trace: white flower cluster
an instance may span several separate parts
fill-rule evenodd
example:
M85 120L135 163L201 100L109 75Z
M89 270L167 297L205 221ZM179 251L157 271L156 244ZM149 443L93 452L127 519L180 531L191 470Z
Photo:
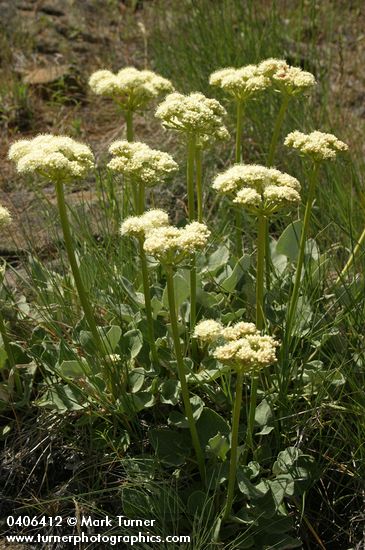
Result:
M92 152L89 147L65 136L56 136L49 134L44 134L36 137L30 140L21 140L14 143L10 148L8 156L10 160L15 161L18 173L36 173L52 180L57 179L64 181L85 176L90 169L94 166L94 157Z
M191 222L183 228L178 228L171 226L165 226L152 230L148 235L144 243L144 248L145 252L155 257L163 263L171 265L178 265L182 260L196 251L205 247L207 243L210 233L206 225L198 222Z
M173 93L168 95L165 99L158 107L156 113L156 117L162 120L163 126L176 130L189 136L195 136L199 146L203 146L213 139L227 139L229 136L228 132L223 123L222 119L226 112L222 106L217 100L208 98L200 93L192 93L188 95L184 95L179 93Z
M0 228L10 224L12 220L11 214L7 208L0 205Z
M243 206L254 214L261 213L269 215L282 208L289 206L294 206L300 202L300 196L299 192L301 188L300 184L297 179L276 169L266 167L259 165L254 165L236 164L223 173L217 176L213 184L213 188L221 193L234 195L233 202Z
M307 155L311 157L315 160L321 160L334 159L339 152L343 152L348 150L348 145L338 139L335 135L318 131L311 132L309 135L298 131L294 131L287 136L284 142L286 146L294 148L300 151L303 155Z
M275 350L279 344L275 339L269 336L262 336L253 323L239 322L232 326L224 327L220 322L213 320L203 320L195 326L194 336L200 340L203 344L215 344L212 352L213 356L221 362L229 365L238 370L251 374L262 368L275 362L276 358Z
M259 67L256 65L248 65L240 68L227 68L216 71L210 77L210 84L221 88L229 94L239 101L243 101L256 95L260 92L268 88L271 84L271 80L259 71Z
M99 70L92 74L89 80L89 84L92 90L95 94L108 96L114 99L125 110L134 111L145 108L148 103L155 98L162 95L173 91L173 87L170 81L148 70L139 70L133 67L127 67L122 69L116 74L108 70Z
M274 87L291 95L303 92L315 85L316 83L314 76L298 67L291 67L285 60L270 58L256 65L252 64L239 68L227 68L216 71L210 77L210 84L216 86L220 87L229 94L239 101L244 101L254 96L268 88Z
M146 213L139 216L132 216L127 218L122 224L120 230L122 236L126 235L143 238L151 232L149 231L168 225L169 222L167 213L159 209L155 209L144 212Z
M168 180L178 168L178 165L168 153L153 149L144 143L136 142L131 143L124 140L114 142L109 148L109 152L115 157L108 163L108 167L112 170L126 175L135 180L143 182L147 186L153 186L157 184Z

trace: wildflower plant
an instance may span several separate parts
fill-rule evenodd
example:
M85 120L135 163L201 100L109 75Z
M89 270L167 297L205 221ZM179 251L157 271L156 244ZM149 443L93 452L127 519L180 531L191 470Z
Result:
M194 335L201 343L209 345L212 356L224 365L228 365L237 374L234 403L232 415L231 436L231 450L227 496L223 516L223 521L229 518L231 511L234 497L237 473L238 455L238 439L244 377L248 375L257 381L260 370L276 362L276 348L279 344L274 338L261 334L253 323L239 322L232 326L224 327L221 323L214 320L204 320L196 325ZM253 451L253 435L257 392L251 389L250 400L245 444L243 454L243 464L247 464L248 451Z
M295 278L293 288L291 293L286 326L286 336L290 337L293 322L298 300L304 260L305 248L305 244L307 238L313 203L315 198L315 192L318 182L320 165L323 161L335 159L339 153L346 152L348 148L347 144L339 140L333 134L323 133L319 131L315 131L309 134L306 134L296 131L289 134L285 139L284 144L288 147L292 148L299 152L303 157L311 161L311 166L307 199L300 239Z
M54 184L56 189L58 209L67 253L82 307L88 324L93 336L96 346L103 355L103 345L98 330L92 307L83 283L74 251L64 193L64 185L86 176L94 164L94 155L89 147L68 137L45 134L36 137L30 140L20 140L11 146L9 152L9 159L15 162L17 171L22 174L34 174L50 181Z
M14 369L15 365L15 361L11 346L10 339L9 339L5 322L2 312L2 308L0 308L0 332L5 350L7 358L10 368ZM12 217L10 211L5 207L0 204L0 229L1 231L6 227L10 225L12 221ZM5 273L5 264L1 269L0 275L1 279L1 284Z
M92 91L97 95L105 96L110 98L116 103L123 113L125 118L127 129L127 140L132 142L134 138L133 121L133 114L138 111L142 111L146 109L151 101L173 91L173 87L170 81L151 71L147 70L139 70L134 67L125 67L115 74L108 70L99 70L93 73L89 80L89 84Z

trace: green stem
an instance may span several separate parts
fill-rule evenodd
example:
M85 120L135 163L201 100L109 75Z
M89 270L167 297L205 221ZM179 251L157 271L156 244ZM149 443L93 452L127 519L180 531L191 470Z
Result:
M311 214L318 177L318 171L319 167L318 163L315 163L310 176L309 188L303 223L300 240L295 277L294 284L290 299L286 327L286 338L290 337L294 315L297 305L301 281L301 276L303 267L305 248Z
M259 214L258 219L257 255L256 291L256 327L261 331L265 325L264 302L264 289L265 267L266 237L267 222L266 218L263 214ZM254 423L257 397L258 383L258 376L252 375L251 382L250 401L246 437L243 455L243 462L246 466L249 450L253 451L253 439Z
M139 183L139 188L138 207L138 214L140 215L144 213L145 209L145 185L142 180Z
M356 256L361 247L365 241L365 229L364 229L361 235L350 256L348 260L340 274L340 276L336 279L335 284L336 285L343 279L353 264Z
M175 299L173 275L173 271L170 266L166 266L167 287L171 326L172 334L174 345L178 372L186 417L187 417L193 444L197 459L200 473L203 482L205 482L205 472L204 455L200 443L194 419L191 405L189 397L189 392L185 374L185 371L179 336Z
M159 363L158 356L155 343L155 339L153 323L153 319L151 301L148 272L147 260L145 252L143 246L143 239L139 237L139 249L141 262L143 285L145 304L147 324L147 329L150 348L153 362L156 367Z
M187 168L187 182L188 204L188 215L189 221L195 221L195 203L194 180L194 165L195 161L196 141L195 136L189 137L188 145Z
M242 399L243 383L243 373L238 371L237 376L235 398L232 416L231 448L230 459L228 482L227 498L223 518L224 522L229 516L231 512L234 497L234 493L236 481L238 447L238 438L240 415Z
M255 416L257 397L258 384L259 380L257 376L253 376L251 380L251 386L250 399L249 412L247 424L247 428L245 444L242 459L243 465L247 465L248 454L250 450L253 451L253 437Z
M196 261L195 253L193 254L191 259L190 274L190 334L192 337L196 322L197 308L196 304L197 284ZM191 338L191 357L195 363L197 356L197 343L195 338Z
M202 178L202 151L200 147L197 147L195 153L196 175L197 199L198 220L201 224L203 221L203 201Z
M235 155L235 163L240 163L242 160L242 140L243 118L243 101L237 101L236 106L236 132ZM238 206L234 206L235 226L235 236L237 256L240 257L241 250L242 236L242 223L241 210Z
M263 214L259 214L258 219L257 255L256 291L256 325L259 330L263 329L265 324L264 305L264 288L265 266L266 244L267 218Z
M126 131L126 133L127 141L132 142L134 139L133 117L133 112L129 110L125 111Z
M235 155L235 162L240 163L242 159L242 139L243 117L243 101L237 101L236 108L236 132Z
M270 145L267 163L269 167L273 165L276 150L280 133L283 125L284 119L288 106L290 98L290 94L284 94L282 103L275 122L273 133Z
M73 275L80 300L87 322L94 339L96 346L103 355L104 353L104 347L97 329L96 321L85 289L82 280L74 253L72 239L67 214L62 180L56 180L56 188L58 207L65 245L68 257Z

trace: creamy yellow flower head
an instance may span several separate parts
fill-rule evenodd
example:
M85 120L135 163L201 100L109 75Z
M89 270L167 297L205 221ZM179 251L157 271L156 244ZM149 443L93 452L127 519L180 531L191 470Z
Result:
M257 69L258 73L267 77L272 77L276 72L281 71L288 70L289 66L286 60L274 58L269 58L264 60L258 64Z
M259 334L249 334L237 340L233 340L216 348L213 352L213 356L221 362L229 365L236 369L244 372L248 374L252 374L265 367L276 362L276 348L279 343L269 336L263 336Z
M176 130L188 136L195 136L199 146L207 145L212 139L225 139L229 137L228 131L223 124L222 118L227 112L217 100L208 98L200 93L192 93L188 95L184 95L179 93L174 93L168 95L165 99L158 107L156 113L156 117L162 120L163 126Z
M214 320L204 320L196 325L194 335L200 342L211 345L211 352L213 356L221 362L245 373L250 374L254 373L260 369L275 362L276 358L275 350L279 344L275 339L269 336L262 336L253 323L243 322L239 322L231 326L223 327L221 323Z
M59 179L63 181L67 181L85 176L90 169L94 166L94 157L92 152L88 146L65 136L56 136L49 134L44 134L36 137L30 140L21 140L16 142L10 147L8 157L16 163L16 168L19 173L34 173L48 178L52 180Z
M147 186L151 186L168 181L177 170L179 166L168 153L153 149L144 143L136 142L131 143L124 140L114 142L109 148L109 152L115 157L108 163L108 167L112 170L126 175L135 180L143 182Z
M300 196L299 192L301 187L297 179L287 174L275 169L257 165L236 164L223 173L217 176L212 187L220 193L233 195L233 202L241 205L253 213L256 214L260 212L268 215L282 208L289 206L294 206L300 202Z
M255 96L260 92L268 88L271 84L271 79L258 70L258 65L248 65L240 68L227 68L216 71L210 77L210 84L219 87L240 102Z
M307 92L317 84L314 76L312 73L305 71L298 67L294 67L287 65L278 68L272 75L272 81L277 90L284 92L290 95L295 95Z
M194 337L199 339L202 343L211 343L215 341L222 335L223 326L220 322L210 319L206 319L208 320L203 320L198 323L195 327L194 332Z
M4 227L10 224L12 220L11 214L7 208L0 205L0 228Z
M338 139L335 135L318 131L315 131L309 134L305 134L298 131L294 131L287 136L284 142L286 146L296 149L303 155L308 156L317 161L321 160L334 159L339 152L344 152L348 150L348 145Z
M179 263L185 258L196 251L205 247L207 243L210 233L206 225L198 222L193 222L182 228L177 228L173 226L167 226L158 228L151 231L148 235L144 243L144 248L145 252L159 259L162 263L166 263L171 265L175 265Z
M165 94L173 91L173 87L170 81L148 70L139 70L133 67L125 67L115 74L108 70L99 70L92 74L89 80L89 84L93 92L98 95L102 95L110 97L118 103L124 110L135 111L146 108L149 102L154 99Z
M143 238L150 233L150 231L160 227L167 226L169 222L167 213L158 209L154 209L148 211L141 215L128 217L122 224L120 230L122 236L126 235Z

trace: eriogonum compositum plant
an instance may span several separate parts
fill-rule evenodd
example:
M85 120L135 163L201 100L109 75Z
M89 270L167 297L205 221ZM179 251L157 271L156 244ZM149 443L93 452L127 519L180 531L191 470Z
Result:
M113 156L112 160L108 163L108 167L114 172L123 174L127 179L132 188L134 199L134 205L136 213L141 214L145 211L145 187L151 187L168 182L177 171L178 165L168 153L153 149L144 143L136 142L131 143L122 139L111 144L109 151Z
M285 60L275 59L268 59L261 62L258 66L259 71L265 76L271 79L273 89L282 95L282 103L278 114L275 123L268 156L268 166L273 166L275 153L280 133L284 120L285 115L291 98L308 93L316 85L316 81L314 75L297 67L290 66Z
M334 160L337 154L348 151L348 146L343 142L339 140L333 134L323 133L319 131L315 131L309 134L305 134L298 131L294 131L285 138L284 144L298 151L304 157L310 160L312 164L311 169L307 200L301 233L294 284L291 295L288 311L286 326L286 337L289 338L290 336L298 299L305 251L305 245L307 237L311 213L315 195L315 190L318 182L319 172L319 167L322 162L328 160ZM350 257L350 266L352 261Z
M108 70L99 70L93 73L88 81L91 89L95 94L105 96L111 98L119 106L123 113L126 121L127 129L127 137L128 141L133 141L133 113L137 111L141 111L145 110L150 102L155 99L173 91L173 87L170 81L149 70L139 70L133 67L125 67L115 74Z
M259 371L264 368L276 362L276 348L279 344L274 338L261 334L253 323L239 322L232 326L224 327L219 321L211 320L203 320L195 326L194 336L203 344L209 345L211 355L221 363L228 366L237 373L235 397L232 415L231 438L231 450L227 497L222 520L227 520L231 512L235 489L238 458L238 439L244 377L248 375L252 377L249 411L248 415L246 437L243 455L243 465L247 464L248 452L253 450L253 436Z
M144 247L145 238L150 235L152 231L162 227L167 226L169 222L167 213L161 210L150 210L139 216L128 217L122 224L120 230L122 236L128 236L135 237L138 241L141 265L143 286L149 343L152 357L154 365L157 367L159 363L155 340L150 290L147 259Z
M174 283L174 270L177 265L190 256L196 251L205 247L210 236L210 232L206 226L198 222L191 222L183 228L177 228L173 226L162 226L156 229L150 231L144 243L144 248L145 252L153 256L160 261L164 268L167 282L167 290L172 334L174 345L177 366L183 399L185 412L188 421L194 448L198 462L200 474L203 480L205 479L204 455L199 440L195 423L186 379L183 355L181 347L176 305Z
M64 184L84 177L94 165L94 155L88 146L65 136L56 136L47 134L38 136L30 140L21 140L14 143L9 149L9 159L15 161L18 173L34 174L51 181L55 184L57 196L58 208L67 252L72 271L82 307L87 321L94 338L97 347L103 354L103 345L97 327L92 308L81 278L73 247L72 238L67 213L64 192Z
M200 93L192 93L188 95L174 93L167 96L163 102L157 107L156 117L161 119L163 125L180 133L187 145L187 179L188 213L190 222L197 219L201 224L203 220L203 197L202 174L202 149L216 139L226 139L229 135L227 130L223 123L223 117L227 112L217 100L208 98ZM190 324L193 331L196 317L196 274L195 259L192 255L190 274L190 290L192 301L192 306L190 312ZM197 199L197 213L195 208L195 186ZM195 344L193 341L192 346L193 356L195 352ZM194 167L196 174L196 187L194 183Z
M258 223L257 252L256 308L256 323L258 328L262 329L264 325L264 270L266 247L266 220L276 212L284 208L296 206L300 201L300 192L301 187L297 179L278 170L258 165L251 165L237 164L216 177L213 184L213 188L220 193L229 195L235 203L241 206L249 212L257 217Z

